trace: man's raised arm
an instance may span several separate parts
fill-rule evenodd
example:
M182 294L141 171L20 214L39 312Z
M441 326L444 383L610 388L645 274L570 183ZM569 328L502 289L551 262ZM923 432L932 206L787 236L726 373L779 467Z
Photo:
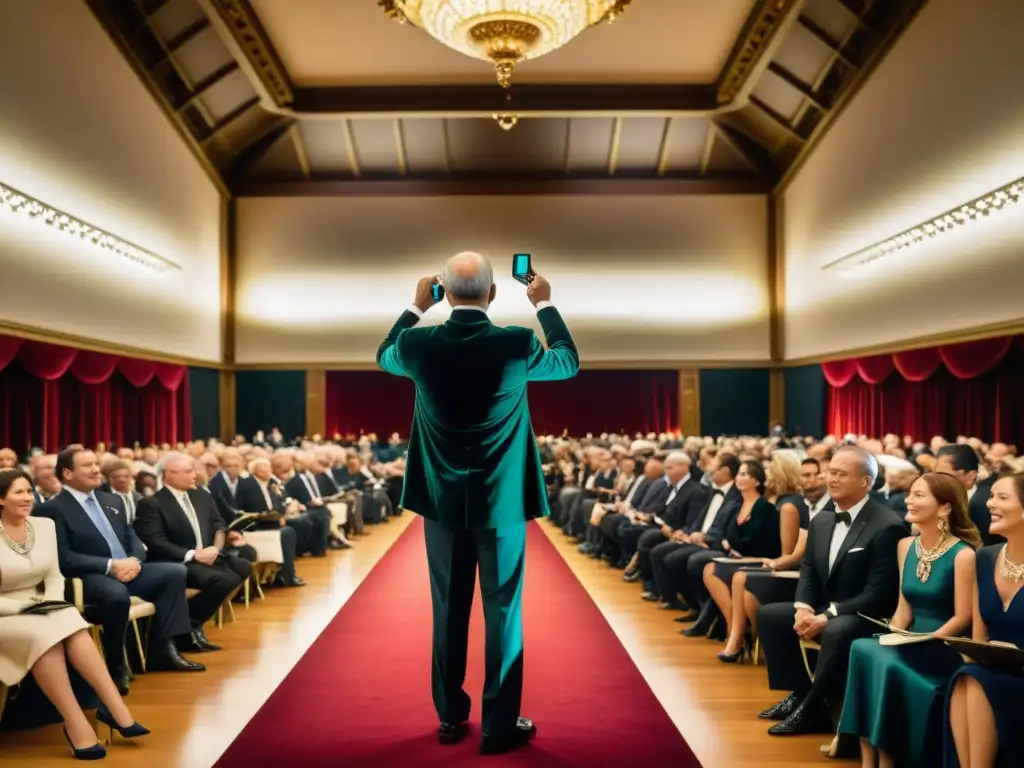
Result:
M413 304L405 310L392 327L384 340L378 348L376 356L376 360L379 367L386 372L399 376L407 376L406 370L401 360L399 338L404 331L415 326L426 311L437 302L433 299L432 288L433 284L439 279L435 277L423 277L418 283Z
M533 381L554 381L572 378L579 370L579 360L578 353L570 332L557 309L550 303L551 289L546 279L538 275L534 275L527 291L529 298L536 308L538 319L544 332L548 345L546 350L536 335L532 336L528 365L528 380Z

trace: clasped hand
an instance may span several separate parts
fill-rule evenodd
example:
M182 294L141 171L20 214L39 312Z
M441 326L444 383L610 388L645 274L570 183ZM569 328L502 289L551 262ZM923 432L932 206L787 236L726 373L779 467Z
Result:
M213 565L215 562L217 557L220 553L216 547L210 546L195 551L194 556L195 561L205 565Z
M141 571L141 562L134 558L124 558L126 559L112 560L110 567L110 574L123 583L128 583L134 580L138 576Z
M823 631L828 622L828 618L820 614L816 615L812 611L805 609L799 609L796 613L794 627L794 631L802 638L806 640L812 640L817 638Z

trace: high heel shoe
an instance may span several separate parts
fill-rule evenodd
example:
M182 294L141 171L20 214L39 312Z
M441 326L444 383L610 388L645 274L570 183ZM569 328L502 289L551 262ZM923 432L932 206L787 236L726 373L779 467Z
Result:
M81 749L75 747L65 727L63 731L64 736L72 752L74 758L78 760L96 760L103 759L106 755L106 749L99 743L87 748Z
M750 646L745 640L739 652L731 654L723 651L717 654L717 659L723 663L733 664L744 662L745 657L753 655L752 654Z
M135 721L131 725L124 727L118 725L115 719L103 703L102 704L97 708L96 715L97 720L107 726L110 730L110 737L109 742L112 743L114 731L120 734L121 737L127 739L140 737L150 734L150 731Z

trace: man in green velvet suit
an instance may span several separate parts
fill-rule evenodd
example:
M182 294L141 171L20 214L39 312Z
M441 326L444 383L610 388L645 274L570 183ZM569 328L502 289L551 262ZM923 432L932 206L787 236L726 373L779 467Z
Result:
M433 698L440 721L439 742L453 745L466 735L471 700L463 689L471 608L478 568L487 634L481 752L494 755L522 745L537 731L530 720L520 717L523 672L522 595L527 521L549 514L545 482L528 409L527 382L571 379L580 366L574 342L558 311L551 305L549 282L535 274L526 291L548 340L547 350L530 328L493 326L486 313L496 294L491 264L479 254L463 253L448 260L443 276L420 279L413 306L402 314L378 350L377 362L384 371L412 379L417 390L406 464L402 506L423 516L433 605ZM450 320L438 326L414 327L434 302L431 288L440 279L452 308Z

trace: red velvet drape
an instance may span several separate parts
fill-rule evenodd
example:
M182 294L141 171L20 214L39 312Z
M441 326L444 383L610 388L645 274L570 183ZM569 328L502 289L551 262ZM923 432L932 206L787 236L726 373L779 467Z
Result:
M678 375L676 371L583 370L575 378L562 382L533 383L529 387L528 395L534 430L540 434L557 434L565 430L574 435L618 431L629 433L673 431L677 428L679 417ZM396 432L407 437L412 419L414 388L409 380L374 371L332 371L327 374L326 399L326 434L356 435L373 432L381 436Z
M50 452L74 441L91 446L101 441L121 445L135 443L174 443L192 438L187 366L171 365L4 336L0 336L0 444L22 453L36 445Z
M936 435L951 438L960 435L974 436L987 440L1020 442L1024 436L1024 337L1007 337L823 364L822 368L829 387L827 427L832 434L854 433L876 436L891 432L926 441Z

